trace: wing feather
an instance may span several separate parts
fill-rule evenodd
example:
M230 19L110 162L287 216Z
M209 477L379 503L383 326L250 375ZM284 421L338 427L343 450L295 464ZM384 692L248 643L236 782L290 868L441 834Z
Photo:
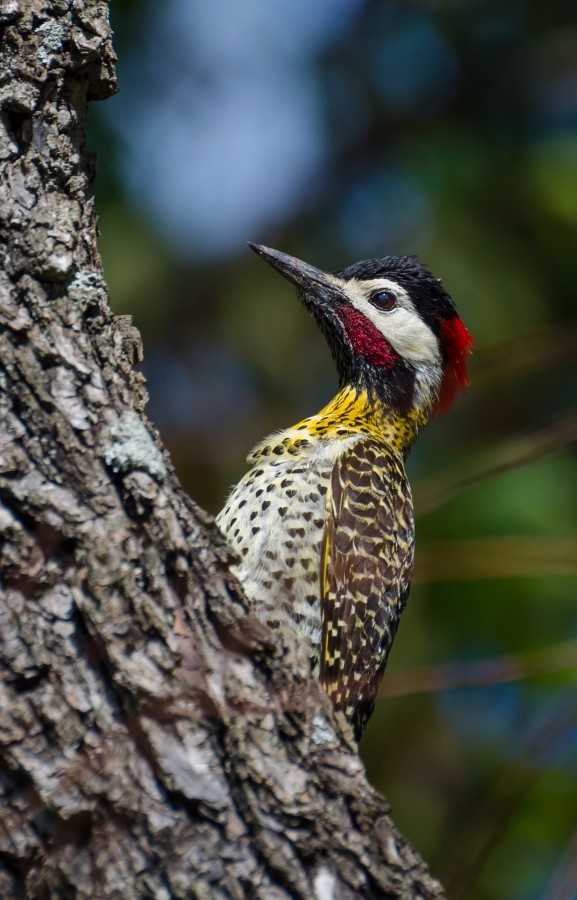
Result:
M358 442L341 455L333 468L328 500L328 515L321 558L321 587L323 622L320 677L337 708L344 710L359 736L371 712L401 614L407 599L413 564L414 535L412 501L402 459L376 440L369 439Z

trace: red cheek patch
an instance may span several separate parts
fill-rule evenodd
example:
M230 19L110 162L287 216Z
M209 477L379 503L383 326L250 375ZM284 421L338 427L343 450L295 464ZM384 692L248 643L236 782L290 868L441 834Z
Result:
M361 356L370 364L390 368L394 367L400 360L399 356L374 324L355 307L343 305L337 309L337 314L344 328L348 338L356 353Z
M454 318L443 321L441 328L441 340L446 358L442 383L438 399L433 411L436 414L448 411L452 405L458 392L469 384L467 371L466 358L472 351L473 341L465 325L459 317L455 316Z

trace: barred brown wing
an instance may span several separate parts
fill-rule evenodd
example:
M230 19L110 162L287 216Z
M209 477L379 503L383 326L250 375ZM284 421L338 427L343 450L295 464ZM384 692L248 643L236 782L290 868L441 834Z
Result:
M328 516L321 559L322 638L320 677L336 708L344 710L359 738L371 712L401 614L406 603L413 564L414 536L412 501L402 458L376 439L360 441L343 453L333 468L329 496Z

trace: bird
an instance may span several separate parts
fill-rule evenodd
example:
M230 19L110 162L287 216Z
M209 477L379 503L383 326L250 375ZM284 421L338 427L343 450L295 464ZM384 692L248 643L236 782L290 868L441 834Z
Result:
M249 247L293 285L327 341L340 378L335 396L318 412L260 442L248 456L249 470L233 489L215 522L239 560L232 567L256 615L272 629L287 625L309 640L312 674L320 680L336 709L344 713L358 742L369 719L409 591L414 559L414 512L404 461L412 445L430 418L451 408L458 392L468 384L467 361L473 342L449 294L435 276L412 256L392 256L360 261L338 272L326 272L278 250L250 242Z

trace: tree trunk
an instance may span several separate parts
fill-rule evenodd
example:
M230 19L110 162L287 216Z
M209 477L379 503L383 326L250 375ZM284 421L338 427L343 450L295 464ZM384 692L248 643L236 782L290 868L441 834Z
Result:
M93 202L86 197L93 171L83 132L87 101L108 98L117 88L105 0L1 0L0 5L1 68L0 197L2 271L0 275L0 745L0 897L258 898L442 897L441 888L391 822L385 802L369 787L347 724L334 717L329 701L308 673L308 653L292 632L271 633L252 616L227 566L231 558L211 520L184 495L157 434L143 414L147 396L142 376L132 370L141 353L139 336L127 318L111 315L97 249Z

